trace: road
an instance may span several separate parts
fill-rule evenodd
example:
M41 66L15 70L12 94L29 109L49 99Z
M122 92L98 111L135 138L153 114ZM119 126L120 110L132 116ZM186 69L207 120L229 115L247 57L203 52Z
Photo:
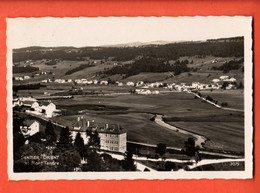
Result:
M197 167L205 165L221 163L232 162L243 162L246 160L244 159L238 159L232 158L234 159L227 158L225 159L206 159L202 160L197 163L194 160L192 165L188 165L189 169L193 169ZM133 155L133 159L136 161L146 161L148 160L156 162L160 161L161 160L151 158L147 159L146 157L142 157L137 155ZM141 163L137 162L135 162L136 166L138 170L142 171L146 168L153 172L157 172L156 170L149 167ZM181 160L175 159L167 158L163 161L169 161L177 163L189 163L192 161L190 160ZM119 160L123 160L125 156L112 153L104 152L105 153L110 155L114 158Z
M160 125L171 130L184 134L193 136L195 139L195 145L200 147L201 148L205 148L201 145L208 139L206 137L199 135L193 133L174 126L170 125L166 123L162 120L162 115L158 115L158 113L155 118L155 123L159 124Z
M218 108L225 110L239 112L244 112L244 110L237 109L231 108L229 108L223 107L219 105L207 100L204 98L193 92L188 91L187 93L188 93L192 94L198 98L203 100L208 103Z
M199 150L199 153L202 154L217 156L225 157L228 158L232 158L236 159L241 158L241 156L229 154L215 152L205 151L203 150ZM156 145L145 143L131 141L127 141L127 143L129 143L145 146L150 147L154 147L154 148L158 146ZM167 147L167 149L176 150L176 151L180 151L182 150L181 148L173 147Z

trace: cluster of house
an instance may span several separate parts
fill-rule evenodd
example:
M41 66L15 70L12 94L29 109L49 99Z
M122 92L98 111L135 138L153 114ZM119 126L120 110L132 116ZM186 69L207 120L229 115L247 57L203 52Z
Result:
M155 95L159 94L159 91L155 90L141 89L135 89L135 93L143 95L151 95L151 94Z
M217 78L212 80L212 82L217 83L222 81L225 82L236 82L236 79L232 77L230 77L226 75L222 76L220 76L217 80Z
M164 83L160 82L150 83L144 83L141 81L140 80L137 84L131 83L133 86L143 88L141 89L136 89L135 92L139 94L159 94L159 91L153 90L155 91L146 90L149 88L155 88L162 87L168 89L177 91L182 92L182 91L199 90L216 90L222 88L222 83L225 82L227 83L226 89L228 90L231 89L235 89L236 87L234 83L237 81L235 78L227 76L219 76L221 77L212 80L212 83L208 84L206 84L198 82L192 82L191 86L185 83L175 84L177 83ZM131 84L130 83L126 83L129 85Z
M73 83L74 82L78 84L85 84L89 85L93 84L98 85L96 84L104 85L108 85L108 81L104 81L106 80L102 81L95 80L81 79L74 79L76 80L68 79L54 79L56 80L49 79L45 79L41 81L43 82L41 83L46 83L53 82L61 84L69 83Z
M25 75L27 76L18 76L14 77L14 80L21 81L27 80L31 78L32 77Z
M31 76L27 75L23 76L16 76L15 75L14 80L21 81L27 80L33 78L34 75L34 77L37 76L50 74L54 74L51 72L41 71L43 72L36 73Z
M159 91L155 90L148 90L148 88L155 88L162 87L166 89L178 91L179 92L193 90L200 90L215 89L219 89L221 85L217 84L205 84L198 82L194 82L190 85L183 83L178 84L176 83L164 83L160 82L150 83L144 83L141 81L139 81L136 85L135 87L140 87L137 89L135 89L135 93L140 94L159 94Z
M96 123L93 119L92 121L88 121L82 116L77 117L77 121L73 123L71 133L72 138L74 141L78 132L79 132L84 141L85 144L89 143L88 142L88 137L86 131L88 130L93 131L97 131L98 134L100 139L100 149L105 150L117 152L125 153L127 148L126 144L127 144L127 131L120 126L115 124L104 124Z
M56 105L54 103L50 102L38 102L35 98L29 97L21 97L19 98L14 98L13 101L13 107L18 106L22 107L20 106L26 107L26 108L25 112L33 114L42 116L47 118L51 118L55 116L60 111L56 109Z
M202 83L198 82L194 82L190 85L183 83L178 84L176 83L168 83L158 82L146 83L143 81L139 81L135 83L136 82L129 81L125 83L117 81L116 80L115 85L120 86L126 86L139 88L141 89L136 89L136 93L139 94L159 94L159 91L156 91L146 90L150 88L155 88L162 87L167 89L179 91L179 92L184 91L197 89L198 90L220 89L221 87L221 83L225 82L229 83L226 88L227 89L235 89L235 85L231 83L237 82L236 81L236 79L232 77L226 76L221 76L218 78L213 79L211 83L207 84ZM82 84L89 85L93 84L108 85L109 83L108 81L104 80L100 81L95 79L96 80L80 79L73 80L71 79L56 79L53 81L49 79L46 79L41 82L45 83L49 82L64 83L70 83L74 82L78 84Z
M226 90L234 89L237 87L233 84L231 83L235 83L237 80L235 78L227 76L228 75L224 75L222 76L221 76L218 78L212 80L213 83L217 84L221 82L223 82L221 83L225 82L227 83Z

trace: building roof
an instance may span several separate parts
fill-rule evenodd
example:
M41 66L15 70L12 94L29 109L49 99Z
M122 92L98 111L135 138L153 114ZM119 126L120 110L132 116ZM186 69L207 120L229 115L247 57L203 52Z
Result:
M80 128L80 131L86 131L88 127L87 124L88 126L88 122L84 119L80 119L80 120L73 123L72 124L73 129L75 127ZM98 124L94 122L89 121L89 128L98 128Z
M39 123L38 121L31 119L26 119L22 122L22 126L29 126L27 127L31 126L34 122L38 122Z
M73 128L76 127L81 129L76 131L83 132L87 130L96 131L99 133L117 134L126 133L126 130L121 127L121 126L114 124L107 124L103 125L95 122L89 122L89 126L88 127L88 123L85 119L81 119L81 120L76 122L72 124L73 129L71 130L77 130Z
M23 105L27 106L31 106L32 104L36 102L37 101L25 101L24 100Z
M126 133L126 130L124 129L120 126L115 124L110 124L112 125L108 125L108 127L104 126L99 127L97 130L99 133L103 133L114 134L119 134Z
M53 102L44 101L41 101L41 105L47 106Z

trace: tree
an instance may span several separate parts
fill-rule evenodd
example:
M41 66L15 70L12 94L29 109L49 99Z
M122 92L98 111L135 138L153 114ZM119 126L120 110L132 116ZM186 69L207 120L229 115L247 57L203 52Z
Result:
M239 89L243 89L244 87L244 86L242 82L240 82L237 88Z
M185 150L186 155L191 156L195 156L196 149L195 145L195 141L194 139L190 137L189 139L188 137L188 140L184 142Z
M226 102L222 102L221 105L223 107L228 106L228 103Z
M14 171L17 172L40 172L44 166L45 165L35 163L43 160L42 159L41 155L45 153L46 153L47 150L45 146L42 144L32 142L28 144L26 144L20 147L21 157L20 159L16 159L14 165Z
M85 150L84 145L84 141L82 137L81 136L80 132L78 132L75 139L74 144L75 149L78 151L81 157L84 157L84 152Z
M65 127L64 129L63 127L60 133L60 136L58 144L58 147L67 147L71 146L72 141L71 134L69 130L69 127Z
M56 143L57 137L56 133L55 132L52 124L51 121L49 121L46 126L45 132L46 138L46 143L51 144L52 144Z
M125 153L125 158L122 162L122 167L127 171L136 171L136 165L134 164L133 153L129 151Z
M84 141L82 137L81 136L80 132L78 132L75 139L74 143L74 147L75 145L76 149L80 149L80 148L84 147Z
M93 148L92 149L92 150L96 149L100 149L100 138L98 133L95 129L95 131L91 130L87 129L89 130L86 130L87 136L89 136L89 140L88 143L89 147Z
M92 152L88 155L87 164L83 164L82 167L82 171L103 171L105 170L104 165L104 163L102 159L99 154L95 152Z
M112 158L112 156L108 154L104 153L102 155L101 153L101 158L102 158L104 163L103 164L104 170L107 171L123 171L125 170L121 167L120 162L119 160Z
M176 164L174 162L168 161L165 163L165 170L168 171L176 170Z
M224 89L224 91L229 84L228 82L224 82L222 85L222 89Z
M158 144L157 145L156 149L156 153L158 153L161 157L163 160L162 156L166 153L166 144L160 143Z
M57 171L74 171L75 168L79 167L81 160L81 158L79 154L75 149L71 148L68 149L64 151L60 149L57 150L56 154L58 154L59 158L58 160L59 164L57 168Z
M207 100L212 102L213 100L213 98L208 95L206 96L206 100Z
M42 139L45 137L44 133L40 132L37 133L32 136L28 138L30 139L28 139L30 143L33 142L42 144L40 143L42 143Z

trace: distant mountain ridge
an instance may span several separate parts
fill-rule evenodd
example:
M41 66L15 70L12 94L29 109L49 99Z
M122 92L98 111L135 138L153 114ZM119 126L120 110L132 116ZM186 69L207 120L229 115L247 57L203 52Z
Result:
M171 41L159 40L147 42L142 42L136 41L138 42L133 42L118 44L103 45L95 46L85 46L81 47L67 46L59 46L53 47L47 46L49 47L39 46L32 46L20 48L13 49L14 52L19 51L25 51L44 50L52 50L50 49L56 50L60 49L61 50L72 49L76 50L84 48L107 48L111 47L112 48L131 47L154 46L152 45L162 45L178 43L191 43L210 42L220 42L227 41L231 42L236 41L243 41L243 37L242 36L239 36L235 37L224 38L210 39L194 41L190 40Z
M134 42L119 44L105 45L99 46L102 47L137 47L142 46L157 45L163 45L175 43L179 43L183 41L170 41L156 40L158 41L144 42Z

